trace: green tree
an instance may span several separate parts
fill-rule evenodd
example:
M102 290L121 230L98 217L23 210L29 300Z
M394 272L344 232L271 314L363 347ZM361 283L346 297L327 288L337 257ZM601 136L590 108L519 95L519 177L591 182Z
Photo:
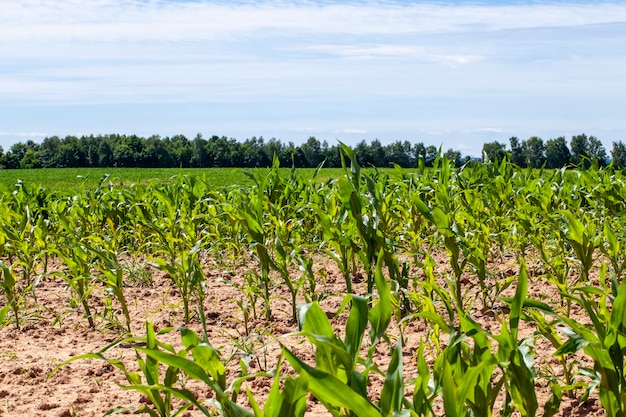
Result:
M112 142L113 142L111 138L107 136L101 138L98 147L98 167L113 167L113 146Z
M436 158L437 158L439 152L438 148L433 145L432 145L425 147L424 161L426 166L432 167Z
M265 143L264 138L261 136L258 138L254 136L251 138L246 140L241 147L242 159L236 160L239 163L243 164L243 167L268 167L271 163L267 155L264 147Z
M20 162L20 169L30 169L41 168L42 166L40 158L40 152L32 149L27 149L27 150Z
M193 152L192 146L189 140L183 135L173 135L169 140L169 147L171 155L174 160L176 167L184 168L190 166L190 163Z
M565 137L562 136L555 139L551 139L546 142L546 168L560 168L568 164L570 160L571 156L569 149L567 145Z
M40 156L42 167L46 168L55 167L59 167L59 159L60 149L62 145L61 139L57 136L50 137L46 137L43 141L40 147Z
M613 142L613 148L611 154L614 166L617 168L626 168L626 146L621 140L618 142Z
M414 166L416 165L417 161L421 159L425 159L426 149L426 148L423 142L419 142L414 145L413 146L413 160L415 161L413 165Z
M409 141L400 142L399 140L386 146L385 147L385 154L387 159L389 163L397 164L404 168L410 167L414 165L414 159L413 150Z
M494 142L484 143L482 152L483 156L483 162L498 162L502 161L505 157L506 153L506 145L495 141Z
M519 139L514 136L509 139L511 152L511 161L512 163L521 167L526 167L526 162L523 153L521 145Z
M311 135L305 143L300 146L300 148L305 158L308 167L317 167L324 159L324 153L323 155L321 144L319 140L312 136Z
M454 163L457 168L462 166L464 162L463 161L462 157L461 152L458 151L453 149L448 149L445 153L445 155L449 160L454 162Z
M78 137L69 135L65 137L62 141L58 149L57 158L56 157L58 167L83 167L87 166L86 157L81 141Z
M369 147L365 140L361 140L354 148L354 153L356 158L358 162L361 166L365 166L369 165Z
M176 165L175 161L168 149L167 144L157 135L152 135L145 141L145 145L141 156L142 166L147 168L168 167L175 167Z
M586 134L583 133L578 135L573 136L570 142L571 156L571 160L572 164L579 166L583 166L583 161L587 158L589 158L589 139Z
M370 144L369 148L369 152L370 164L376 167L385 167L389 165L387 160L385 151L381 143L378 139L374 139Z
M113 151L113 162L115 167L140 167L145 147L145 141L135 135L131 135L129 136L123 136L119 137Z
M341 152L342 154L341 146L338 144L328 148L325 154L326 161L325 167L332 168L337 168L341 167Z
M292 165L291 156L285 152L285 146L282 142L275 138L272 138L265 144L264 148L266 156L272 162L275 154L278 158L281 166L284 167L288 167Z
M202 134L198 133L192 142L191 146L192 150L190 160L190 166L196 168L207 167L209 164L209 159L207 147L207 141L202 136Z
M589 136L589 156L592 161L596 160L599 166L607 166L607 155L606 150L601 141L594 136Z
M24 156L26 152L29 148L26 144L22 142L17 142L19 143L16 143L11 146L9 151L13 158L17 159L17 167L15 168L19 167L19 162Z
M545 151L546 149L545 145L542 139L536 136L534 136L522 142L521 146L522 148L522 153L526 161L526 165L535 168L539 168L543 166L546 161Z

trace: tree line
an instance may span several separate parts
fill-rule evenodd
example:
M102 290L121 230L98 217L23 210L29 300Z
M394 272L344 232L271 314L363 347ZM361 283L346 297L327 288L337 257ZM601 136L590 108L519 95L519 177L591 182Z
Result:
M626 167L626 146L622 141L614 142L610 159L601 141L594 136L588 136L584 133L572 136L568 146L566 138L562 136L557 138L547 140L545 144L541 138L534 136L522 141L515 137L509 139L510 147L507 151L505 144L496 141L483 144L483 159L493 161L509 158L511 162L521 167L545 168L560 168L570 165L581 167L589 167L592 163L596 163L600 166L607 166L612 160L615 167L622 168Z
M132 167L147 168L192 167L266 167L271 165L274 155L278 157L282 166L294 166L300 168L318 167L323 161L325 167L341 167L340 144L331 145L312 136L300 146L290 142L286 144L274 138L266 140L262 137L253 137L240 142L233 138L214 136L206 139L200 134L191 140L183 135L162 138L156 134L147 138L134 135L108 134L110 135L68 136L62 138L55 136L47 137L40 144L30 140L14 144L5 152L0 146L0 169L66 168L75 167ZM539 167L558 168L572 164L578 166L587 166L595 160L602 166L609 162L606 150L597 137L581 134L572 137L569 147L564 136L544 142L536 136L522 141L515 137L510 138L510 149L498 141L485 143L483 147L483 160L500 161L505 158L522 167ZM441 151L435 146L399 141L384 145L377 139L367 143L364 139L353 148L357 158L363 166L387 167L395 164L407 168L417 166L417 161L422 158L426 166L431 166ZM620 141L613 143L612 159L617 167L626 167L626 146ZM476 159L449 148L444 154L458 166Z
M193 168L216 167L266 167L271 165L274 155L278 157L282 166L295 166L299 168L316 167L323 162L325 167L341 167L340 144L331 146L325 141L320 141L314 137L309 137L307 141L297 147L292 141L286 144L274 138L266 140L262 137L253 137L242 142L223 136L213 136L207 139L200 134L190 140L183 135L162 138L157 135L145 138L134 135L110 134L112 135L85 136L47 137L40 144L30 140L13 144L5 154L0 147L0 168L11 169L90 167L133 167L148 168L189 167ZM383 146L379 140L374 140L369 143L362 141L353 147L358 159L365 166L385 167L394 164L404 167L413 167L417 165L417 159L423 157L427 165L432 164L439 152L439 148L421 143L413 144L407 141L399 141ZM450 149L445 154L460 166L464 162L460 152Z

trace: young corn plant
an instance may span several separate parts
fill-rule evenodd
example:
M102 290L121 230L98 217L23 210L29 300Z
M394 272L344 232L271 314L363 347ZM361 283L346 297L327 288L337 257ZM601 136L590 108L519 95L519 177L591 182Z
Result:
M125 322L125 329L129 334L131 331L131 319L123 289L124 285L124 271L118 261L117 257L114 253L110 252L105 249L97 249L89 246L88 249L100 262L95 264L95 268L100 272L101 276L100 280L104 285L108 292L111 292L121 307ZM114 322L117 320L111 320Z
M272 260L271 264L274 269L277 270L289 292L291 297L290 302L292 310L292 319L295 324L297 317L297 297L303 284L305 283L306 275L302 274L297 278L292 278L292 274L289 268L293 264L297 249L288 247L289 242L283 244L280 237L277 237L275 241L275 248L276 260ZM280 235L280 231L276 233Z
M0 282L0 287L3 291L7 299L7 303L0 311L0 326L3 326L5 318L10 311L14 314L15 324L17 329L20 330L19 315L19 294L16 287L16 280L11 268L1 261L0 262L0 276L2 279Z
M367 292L371 293L374 287L375 279L376 260L378 255L382 255L383 262L387 269L391 280L397 283L402 290L402 294L406 293L408 282L401 273L396 255L397 244L393 239L394 231L401 222L392 208L395 204L392 200L394 195L389 188L389 177L376 171L372 174L362 173L354 151L342 143L342 163L346 176L340 184L339 192L342 203L346 208L354 222L361 246L357 253L367 275ZM348 173L345 162L344 154L350 159L350 173ZM403 297L405 310L411 309L407 299ZM361 183L365 185L365 193L361 189Z
M198 306L198 311L203 311L202 307L202 303L204 299L205 283L205 276L200 261L201 243L199 240L191 249L180 249L175 256L172 252L167 253L168 257L154 259L157 268L167 273L174 283L177 289L180 291L183 304L183 316L186 324L191 320L192 312L191 303L195 300Z
M504 376L500 376L497 380L493 381L494 372L499 362L491 352L491 342L487 333L483 331L481 327L469 317L460 312L460 325L458 331L452 327L449 343L436 360L434 373L442 394L446 416L483 416L492 417L497 398L505 381ZM470 338L472 343L467 343Z
M205 236L201 236L200 230L203 217L193 211L194 194L190 193L186 194L182 192L191 186L184 184L183 179L179 179L178 188L167 187L163 189L155 189L154 194L157 200L154 204L155 213L137 211L138 216L145 225L151 231L155 241L155 253L162 256L153 258L157 268L167 273L175 286L180 292L183 304L184 321L188 323L191 318L192 310L189 305L195 300L200 306L204 297L205 278L200 259ZM193 186L194 193L198 193L197 187Z
M528 275L526 265L522 262L518 278L515 296L507 300L510 305L509 321L502 323L500 334L493 336L498 345L495 356L503 373L506 392L505 406L503 411L504 415L510 415L513 411L510 406L511 402L522 417L535 417L538 407L537 395L534 388L535 384L536 374L533 367L534 359L532 355L532 349L530 338L525 338L520 341L518 337L520 320L528 288Z
M580 266L580 275L578 281L584 285L588 284L589 274L593 267L595 250L600 246L602 235L596 233L596 229L594 221L586 215L583 215L582 221L577 218L569 211L563 211L562 214L565 220L564 240L570 245Z
M386 332L392 317L391 291L382 273L383 253L378 258L375 277L379 300L371 309L367 298L349 294L344 300L344 305L351 303L343 340L336 336L328 319L317 303L302 304L299 309L299 336L305 336L316 348L315 367L306 364L287 348L283 347L283 355L300 376L308 379L308 389L327 409L333 416L388 416L401 414L405 408L403 372L402 368L401 337L391 354L391 362L385 374L385 380L379 402L375 405L368 397L368 381L371 372L377 372L373 357L378 341L387 339ZM367 359L360 357L362 344L368 324L370 342Z
M620 283L614 278L609 280L605 263L600 272L601 288L590 286L585 286L575 289L574 293L569 295L574 302L581 306L588 315L592 323L591 329L573 318L564 316L559 319L566 327L564 331L568 337L568 341L561 346L555 354L560 355L570 354L582 349L593 361L594 367L587 372L596 382L589 385L590 390L596 385L599 389L599 396L607 416L614 417L623 417L626 413L626 368L624 360L626 352L626 279Z
M282 358L278 359L276 371L246 374L247 367L242 361L241 365L244 373L228 383L227 372L218 350L211 346L205 338L186 328L180 328L183 349L177 350L171 345L158 341L158 336L171 332L173 328L163 329L157 333L151 323L146 323L146 336L126 338L107 346L100 351L74 357L56 367L49 376L50 377L65 365L80 360L103 360L123 372L128 384L119 384L122 389L139 392L147 398L146 404L136 408L115 407L104 415L130 412L147 414L153 417L175 417L188 415L188 410L195 409L205 416L221 415L227 417L302 417L306 410L306 400L308 393L306 378L282 377L280 373ZM274 378L273 385L262 409L247 387L246 392L252 410L248 410L237 403L238 395L244 382L257 378ZM135 360L140 372L132 371L122 360L109 358L107 354L122 344L129 344L135 349ZM206 399L199 398L192 392L184 387L182 381L198 380L211 390L214 398Z
M313 206L322 230L323 241L321 247L323 252L329 256L337 265L344 279L347 293L352 293L353 272L356 254L359 250L357 239L357 231L354 223L350 218L348 209L346 205L338 203L336 194L334 192L324 204L316 204Z
M256 254L261 271L260 276L260 283L263 290L264 311L266 320L272 319L271 302L271 281L270 272L273 262L271 257L269 244L271 239L269 227L266 223L265 218L266 204L264 200L264 191L265 183L263 182L257 186L256 191L251 193L248 198L242 198L242 206L230 213L234 219L242 228L248 237L249 245Z
M200 373L212 385L218 386L224 382L224 372L222 363L215 359L216 353L208 347L203 357L204 361L202 367L186 359L187 351L183 350L178 352L170 345L158 341L157 336L172 331L172 328L163 329L157 334L151 324L147 322L146 337L135 337L127 338L109 345L97 352L76 356L56 367L49 377L65 365L78 360L104 360L124 373L128 384L119 386L124 389L139 392L147 398L149 403L136 409L126 410L122 407L117 407L109 411L106 415L116 414L120 412L128 411L150 415L152 417L173 417L180 416L191 407L196 407L206 416L212 415L206 407L188 390L177 386L183 371L190 376ZM130 344L135 348L137 364L140 372L131 371L121 360L110 358L104 355L123 343ZM189 331L183 330L183 340L190 344L196 341ZM174 402L175 397L182 401L182 405L175 409Z
M76 297L76 301L82 305L86 317L89 325L93 329L95 329L95 309L89 304L89 298L93 288L92 282L94 279L91 269L92 265L88 249L83 246L77 245L70 248L57 248L54 252L65 264L65 270L57 274L65 280L68 288L74 292Z

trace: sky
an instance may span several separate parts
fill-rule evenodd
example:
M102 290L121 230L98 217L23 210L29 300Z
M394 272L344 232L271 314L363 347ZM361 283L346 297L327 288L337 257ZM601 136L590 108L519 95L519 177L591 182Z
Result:
M15 142L42 141L45 137L110 133L170 136L177 134L233 137L241 141L256 135L301 144L311 136L336 144L338 139L349 144L378 139L384 144L404 140L460 150L463 155L479 156L484 142L508 143L509 137L547 139L584 133L598 137L610 152L613 141L626 140L626 0L618 1L434 1L367 0L359 1L303 0L218 1L209 0L0 0L0 144L6 151Z

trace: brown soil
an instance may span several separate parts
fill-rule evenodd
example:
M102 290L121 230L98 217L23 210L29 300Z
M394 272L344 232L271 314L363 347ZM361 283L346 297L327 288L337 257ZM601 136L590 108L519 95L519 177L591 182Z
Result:
M0 330L0 416L46 416L63 417L75 415L83 417L101 416L114 407L127 407L129 411L145 404L146 399L136 392L121 389L127 382L122 372L102 360L80 360L56 369L59 364L78 355L97 351L122 337L119 331L100 318L96 324L97 330L90 329L80 309L71 306L71 296L62 278L44 279L36 288L37 304L29 294L23 303L31 303L20 331L11 323ZM286 335L298 329L291 319L289 296L279 284L274 294L272 321L251 318L246 330L241 310L235 301L243 298L237 287L243 285L248 268L240 267L230 271L221 265L210 263L207 267L207 286L204 307L208 321L209 340L227 362L229 382L240 373L239 358L250 359L250 373L275 367L279 349L278 338L301 358L310 362L314 357L314 347L300 338ZM133 336L145 335L145 321L151 321L157 329L185 326L201 334L201 324L196 316L187 325L183 320L181 296L174 290L168 277L159 272L152 272L153 282L149 286L130 285L124 290L131 310ZM334 317L342 302L346 284L334 265L318 262L314 271L326 280L318 284L316 294L325 294L320 303L338 333L344 328L346 313ZM540 404L544 404L550 393L546 375L563 377L559 362L551 356L554 350L548 341L539 337L535 344L538 379L536 386ZM411 319L403 330L405 341L403 349L405 379L409 380L416 375L415 357L421 340L426 340L432 328L424 319ZM468 300L477 299L468 309L476 320L488 331L498 333L507 307L501 300L485 307L475 293L476 288L467 280ZM587 402L579 404L583 391L578 389L573 398L564 398L559 416L604 416L595 392ZM546 301L559 299L555 289L543 280L531 278L529 297ZM126 343L106 353L109 358L118 358L131 369L136 369L134 350ZM257 378L246 384L261 404L270 387L271 379ZM211 391L192 380L184 384L201 400L213 397ZM518 269L513 259L506 259L495 268L503 277L515 275ZM385 342L377 347L377 363L385 370L390 350ZM329 415L322 405L310 398L307 416ZM369 393L375 398L382 387L383 378L373 376ZM173 331L159 338L181 348L179 332ZM443 254L437 258L437 276L445 276L448 258ZM104 309L97 289L92 295L92 303L100 310ZM521 337L529 336L536 329L524 322ZM365 293L365 282L355 283L355 293ZM201 416L199 410L190 409L183 416ZM239 397L240 403L248 406L245 391ZM503 295L513 295L514 283ZM538 276L542 272L531 269L531 276ZM263 316L260 304L257 308L258 317ZM422 277L421 271L415 270L413 276ZM392 323L392 332L397 332L398 326ZM579 362L589 364L584 358L580 357ZM436 414L444 415L440 407ZM439 341L445 345L445 336Z

